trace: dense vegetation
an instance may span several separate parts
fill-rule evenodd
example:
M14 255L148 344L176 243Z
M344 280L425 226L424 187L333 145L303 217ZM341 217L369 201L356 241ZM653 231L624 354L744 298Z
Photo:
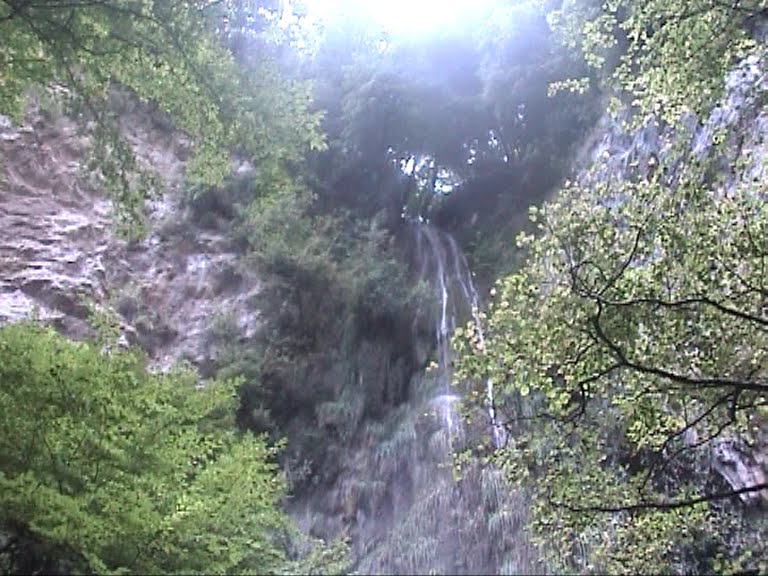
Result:
M0 402L4 415L0 437L2 456L0 519L4 528L15 531L4 544L1 559L4 573L56 572L123 573L284 573L328 568L338 558L318 549L299 563L286 559L287 542L298 541L294 528L278 506L285 489L275 461L276 450L260 436L236 432L231 422L237 398L234 382L209 382L200 388L194 371L180 367L162 375L149 374L139 353L106 349L97 342L74 343L48 329L26 322L0 328Z
M650 181L592 184L588 189L575 185L563 190L558 199L534 213L542 234L519 239L531 248L524 268L499 282L481 344L471 329L462 370L501 383L518 397L518 410L508 408L511 439L498 458L519 482L532 478L538 505L537 528L549 544L553 527L562 537L559 560L567 564L573 541L582 541L587 551L579 560L581 569L614 572L630 567L639 571L665 571L676 565L684 566L686 552L702 562L696 569L710 572L715 555L700 548L710 547L727 556L735 548L741 553L751 545L728 542L739 533L731 524L729 498L765 490L765 482L732 489L710 473L709 451L719 438L742 449L761 446L766 415L766 319L764 315L765 275L763 271L768 225L765 200L749 185L728 197L717 196L695 179L679 182L673 192L658 179Z
M636 110L632 125L664 124L673 141L661 157L636 158L634 168L617 174L599 167L562 187L556 199L530 211L538 231L517 238L527 257L520 270L497 281L486 322L458 331L456 343L464 352L458 375L492 380L508 394L498 407L506 415L510 441L494 457L513 479L532 490L535 533L554 566L567 571L609 573L766 571L765 552L759 535L767 529L759 506L768 485L758 480L730 486L712 468L713 451L730 449L746 453L764 450L768 378L765 258L768 253L768 219L764 181L749 170L760 161L732 145L750 129L749 120L716 126L704 148L693 151L691 112L703 119L724 93L725 72L757 45L751 35L766 7L761 2L639 2L568 3L549 17L572 47L581 47L588 61L603 71L597 78L611 88L615 107L626 101ZM571 78L559 86L577 88L586 84ZM721 170L728 164L738 172L735 180Z
M258 573L339 571L343 548L317 547L298 533L280 507L286 484L277 464L277 443L236 430L234 419L240 381L210 382L196 391L197 376L189 369L158 376L148 374L137 351L102 353L96 343L73 344L47 330L21 325L3 328L0 383L4 409L2 476L2 572L63 571L154 573ZM189 137L194 148L185 173L192 197L223 183L230 172L233 154L259 166L241 203L267 202L266 196L291 198L298 188L290 168L311 148L322 148L318 114L309 110L309 85L281 73L275 56L284 40L265 19L253 20L258 5L199 2L78 1L65 3L0 1L0 112L21 122L28 96L33 95L45 106L61 108L92 138L92 155L86 178L114 198L118 216L130 234L143 233L144 199L162 189L162 175L139 163L135 151L122 134L114 96L124 92L148 105L144 109L167 117L174 129ZM242 28L247 17L252 28Z
M242 248L241 265L259 271L265 287L257 307L265 312L265 329L251 341L238 340L237 321L225 312L211 322L213 378L202 386L191 368L152 375L137 350L117 350L110 339L75 343L30 322L0 328L0 567L5 572L45 571L173 573L341 572L345 548L314 542L298 532L284 511L288 490L301 500L327 491L343 471L345 452L361 438L398 441L391 419L413 395L411 385L431 360L433 308L408 271L413 223L429 221L456 234L482 284L495 282L486 314L456 332L457 380L478 387L465 400L477 423L488 378L496 386L496 412L508 432L506 445L491 451L487 437L457 460L500 469L531 500L531 530L549 571L593 573L723 573L766 570L765 483L732 486L711 465L714 449L764 452L768 401L768 274L768 207L762 176L741 146L750 121L716 127L694 155L695 132L725 94L724 76L749 52L762 56L761 36L768 7L763 0L524 0L479 7L465 27L407 39L390 35L360 13L308 27L276 25L280 3L250 1L0 0L0 112L21 122L29 95L72 116L93 140L89 179L112 196L131 233L143 232L143 200L162 187L161 177L140 164L121 132L113 96L128 92L194 143L184 182L190 227L215 228ZM668 139L666 149L615 173L598 166L563 183L605 104L619 129L655 129ZM356 502L351 496L332 512L351 523ZM254 171L232 176L234 158L250 162ZM763 92L743 106L760 111ZM496 479L487 490L504 490Z
M318 114L309 112L310 86L281 75L269 50L262 48L273 35L264 19L246 30L242 25L247 14L255 14L259 3L108 0L96 2L84 0L62 3L43 1L0 1L0 35L4 39L0 52L0 112L20 121L30 89L42 90L45 97L52 98L71 116L80 121L93 137L91 169L98 168L97 184L116 198L123 217L133 231L140 231L143 201L157 185L157 176L138 164L133 151L121 135L110 99L115 87L127 88L141 100L170 115L176 128L194 139L194 154L188 165L188 177L193 182L210 185L220 184L230 171L230 153L238 152L260 166L260 191L281 189L291 181L285 163L299 161L309 147L322 148Z

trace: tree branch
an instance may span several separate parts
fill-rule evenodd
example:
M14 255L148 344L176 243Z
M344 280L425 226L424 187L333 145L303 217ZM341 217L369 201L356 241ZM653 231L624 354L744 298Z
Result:
M715 400L711 406L694 419L678 430L667 436L661 447L656 452L654 458L649 467L645 477L638 490L641 494L645 488L656 468L662 461L663 456L673 441L687 432L706 419L718 408L737 396L736 391L730 391ZM666 462L661 468L662 471L666 467ZM667 462L673 459L675 457L667 459Z
M666 511L690 507L702 503L723 500L736 496L768 490L768 483L761 483L755 485L724 492L712 493L689 499L664 502L641 502L619 506L592 506L578 507L549 499L549 503L554 506L575 513L618 513L657 510Z
M598 312L591 319L591 323L595 331L595 335L608 347L617 359L624 367L642 373L656 376L696 388L722 388L726 387L763 392L768 392L768 383L737 380L726 378L698 378L676 373L666 369L642 365L629 359L621 348L607 336L600 322L603 311L603 304L598 300Z
M677 308L701 305L712 307L725 314L736 317L743 320L760 324L764 326L768 326L768 319L753 315L727 306L704 296L695 296L689 297L679 300L669 301L653 297L646 297L634 298L627 300L616 301L607 299L598 294L592 293L584 293L580 295L598 300L603 304L607 306L618 307L629 307L639 305L650 305L665 308Z

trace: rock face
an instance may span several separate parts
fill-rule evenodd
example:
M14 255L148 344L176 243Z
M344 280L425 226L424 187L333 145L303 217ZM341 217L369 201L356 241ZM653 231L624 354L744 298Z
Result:
M34 305L40 308L41 317L66 324L71 332L79 333L88 310L77 299L77 293L88 293L99 297L104 278L104 255L107 248L109 203L83 188L79 181L80 162L85 154L87 142L78 136L72 126L47 121L43 115L31 115L30 123L17 129L4 119L0 130L0 149L2 153L2 182L0 186L0 319L15 320L26 316Z
M750 449L741 442L731 439L725 439L715 444L713 448L713 467L724 480L735 490L765 484L768 480L768 459L764 451L755 451ZM741 500L748 504L758 504L762 500L768 504L768 491L744 493L740 495Z
M110 305L120 314L124 338L143 346L155 366L163 369L179 358L188 360L205 371L212 355L207 335L212 322L221 314L236 320L241 338L253 337L261 323L252 303L260 290L260 281L252 274L238 268L239 254L221 229L202 229L189 219L182 192L182 177L187 148L183 139L153 125L149 114L140 110L127 110L122 117L124 132L142 164L156 171L168 186L149 203L150 233L140 241L127 241L115 232L111 201L87 185L82 171L90 142L71 122L32 108L23 126L14 126L5 118L0 118L0 322L20 320L35 310L41 320L49 321L72 337L83 337L91 333L88 323L89 303Z
M588 178L617 180L648 177L658 164L659 159L666 160L677 158L663 176L664 181L674 185L679 162L706 156L716 158L720 167L719 173L721 190L731 190L739 179L756 181L764 177L768 159L768 111L763 98L768 89L768 76L765 71L765 61L756 55L750 55L728 75L725 82L726 91L724 101L705 118L699 119L692 114L683 119L682 127L675 131L650 117L641 127L633 131L623 130L622 123L630 119L629 111L625 109L616 118L605 114L588 140L577 163L582 178L587 174L582 168L592 165ZM687 144L687 153L681 157L675 150L683 140ZM724 135L723 145L718 146L716 140ZM741 160L744 164L737 169L737 160Z

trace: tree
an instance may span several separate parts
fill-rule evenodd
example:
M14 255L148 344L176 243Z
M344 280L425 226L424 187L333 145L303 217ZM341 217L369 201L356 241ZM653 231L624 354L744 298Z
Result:
M508 395L509 404L497 408L509 416L510 442L500 453L500 462L518 480L533 478L539 534L560 534L555 544L561 561L572 560L573 542L588 542L581 569L612 572L616 570L669 571L671 559L703 536L727 538L710 525L723 518L717 514L735 496L765 498L766 483L732 487L710 474L707 453L718 442L727 441L746 450L760 442L768 411L768 318L767 311L768 207L762 182L743 181L727 192L706 182L700 165L691 162L677 172L674 187L658 173L635 181L593 178L565 185L557 200L530 211L539 228L539 236L522 235L519 242L529 250L527 263L517 272L499 281L486 323L459 332L459 377L489 378Z
M458 332L459 377L489 378L499 388L497 412L508 416L509 441L496 458L510 476L533 489L534 529L560 569L600 572L765 570L765 565L749 559L744 552L760 551L760 525L751 534L738 502L753 504L766 498L768 486L760 480L733 486L711 471L712 450L728 445L747 453L763 444L768 399L766 285L768 222L764 188L758 180L737 177L749 161L729 148L739 135L718 132L706 154L692 154L683 119L706 115L723 94L725 73L755 45L750 36L766 9L763 2L656 2L652 0L560 2L549 23L571 48L578 48L615 97L612 106L628 95L634 125L650 122L675 125L674 143L659 163L614 177L598 170L564 186L556 200L530 210L538 235L521 234L519 245L528 255L521 269L498 282L487 319ZM725 158L736 177L735 185L719 174ZM578 91L588 84L571 79L558 85Z
M262 437L236 433L230 423L235 401L234 382L209 383L200 388L192 371L180 369L161 375L148 375L138 354L127 351L102 353L94 343L73 343L51 330L28 323L0 327L0 408L4 414L0 428L0 521L4 531L29 535L50 545L56 559L70 561L69 570L103 573L276 573L288 567L282 545L290 525L278 506L284 488L274 460L276 448L268 446ZM25 550L9 546L0 554L4 571L24 570Z
M603 80L621 96L625 95L640 112L638 119L652 113L671 123L678 121L684 112L706 113L723 93L725 73L757 45L754 37L762 21L768 14L768 4L763 0L610 0L604 3L593 0L564 0L554 3L560 7L550 12L549 17L553 29L569 47L579 50L590 65L601 72ZM568 87L584 86L586 79L571 79L560 85Z
M194 142L194 154L188 165L189 180L206 185L217 185L230 171L230 153L238 152L259 167L260 192L280 187L289 179L285 163L299 161L310 147L322 147L318 114L309 112L310 85L282 77L263 42L256 56L250 55L245 63L238 63L225 45L238 46L236 38L258 36L258 2L241 2L122 0L76 0L66 3L43 0L3 0L0 4L0 34L4 38L0 51L0 112L21 119L29 87L40 87L64 97L70 114L87 126L92 121L95 164L103 178L99 183L113 193L123 214L135 220L141 215L142 199L153 184L144 167L138 166L130 146L121 138L114 111L110 108L108 98L112 88L120 85L171 116L177 129L188 134ZM243 22L243 12L248 12L250 29Z
M443 220L454 230L460 217L468 221L479 204L483 213L498 216L487 228L507 223L518 210L514 198L523 188L549 189L555 184L572 146L594 119L594 102L565 93L547 99L548 84L562 76L589 72L581 62L554 42L546 24L546 12L538 1L526 1L479 7L461 29L450 27L419 36L400 36L388 33L372 22L350 20L323 22L317 51L307 70L315 79L316 100L327 112L324 126L328 134L329 152L314 158L313 175L320 202L343 204L360 213L387 210L390 229L400 223L403 210L410 219L419 216ZM489 199L494 205L484 210Z

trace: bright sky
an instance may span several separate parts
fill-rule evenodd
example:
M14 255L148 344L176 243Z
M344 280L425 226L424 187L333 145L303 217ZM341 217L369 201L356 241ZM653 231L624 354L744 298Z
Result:
M491 0L304 0L311 16L319 19L363 13L377 21L393 35L406 34L423 34L462 25L481 6L488 5Z

